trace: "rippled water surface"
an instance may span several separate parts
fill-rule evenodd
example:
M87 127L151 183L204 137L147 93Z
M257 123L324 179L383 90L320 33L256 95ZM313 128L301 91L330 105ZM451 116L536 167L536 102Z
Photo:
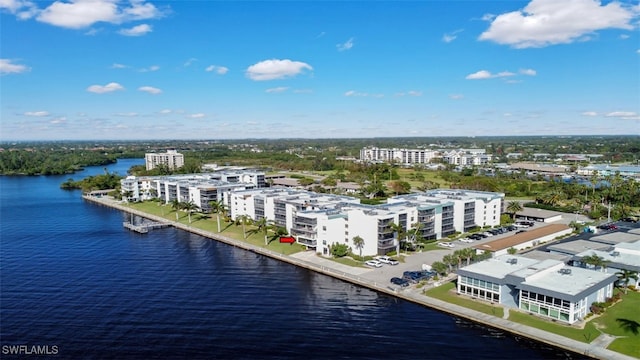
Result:
M197 236L170 228L155 230L143 235L127 231L121 226L127 215L115 210L82 201L79 191L63 191L58 188L69 176L46 177L0 177L0 302L0 345L57 346L57 358L88 359L92 358L287 359L445 359L527 359L572 358L566 353L473 324L423 307ZM108 168L123 175L129 167L143 160L121 160ZM77 178L102 172L101 166L70 176Z

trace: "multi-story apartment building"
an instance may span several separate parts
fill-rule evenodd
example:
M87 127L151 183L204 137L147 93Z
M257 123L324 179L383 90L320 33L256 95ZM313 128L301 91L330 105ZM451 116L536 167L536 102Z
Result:
M151 170L162 164L167 166L169 170L173 170L182 167L184 164L184 156L175 150L167 150L167 153L145 153L145 164L147 170Z
M394 149L371 147L366 147L360 150L360 160L367 162L381 162L396 163L404 165L413 164L424 164L428 163L433 159L439 156L437 151L422 149L404 149L392 148Z
M316 250L318 254L329 255L331 245L336 243L347 244L355 252L362 250L362 255L375 255L384 254L396 249L399 243L398 234L394 228L399 225L405 233L412 229L416 230L421 238L429 240L445 237L456 232L464 232L476 226L492 226L499 225L503 194L494 193L439 190L413 195L400 196L389 199L387 203L375 206L360 204L358 198L313 193L306 191L281 188L272 188L229 192L230 215L234 219L243 214L255 220L265 218L286 229L296 238L298 242ZM356 249L352 241L357 235L365 241L362 249Z
M446 152L443 152L442 157L443 161L449 164L461 166L477 166L484 165L488 163L492 160L492 155L486 154L484 149L460 149Z

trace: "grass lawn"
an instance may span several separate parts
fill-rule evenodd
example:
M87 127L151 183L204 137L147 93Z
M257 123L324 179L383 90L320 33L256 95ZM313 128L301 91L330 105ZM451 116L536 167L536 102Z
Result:
M247 225L245 229L248 236L244 239L242 226L236 226L220 219L221 229L220 234L241 241L279 253L287 255L293 254L304 250L303 246L299 244L280 243L279 241L272 241L266 246L263 233L249 233L255 226ZM217 216L213 214L192 213L191 218L191 223L189 223L188 214L182 211L178 211L178 222L202 230L214 233L218 233L217 222ZM134 209L165 218L171 221L176 221L176 212L167 205L161 206L154 202L142 202L140 203L132 203L124 205Z
M531 314L521 312L514 309L510 309L510 314L508 320L560 335L569 338L579 341L589 343L601 334L600 333L591 322L588 322L583 329L572 326L566 325L541 318Z
M599 329L608 334L621 337L611 343L608 349L638 358L640 358L640 293L629 291L625 296L623 293L623 300L607 309L604 314L590 321L597 324Z
M503 308L500 306L491 305L490 303L483 302L479 300L475 300L462 296L456 294L454 289L455 285L452 281L445 284L428 290L424 292L425 295L458 305L484 313L489 315L493 315L501 318L504 314Z

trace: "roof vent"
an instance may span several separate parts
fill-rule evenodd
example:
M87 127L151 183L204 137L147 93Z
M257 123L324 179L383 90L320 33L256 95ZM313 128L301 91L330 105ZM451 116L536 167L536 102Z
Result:
M517 258L511 258L507 260L507 263L512 264L517 264L518 261Z
M614 251L609 254L614 257L621 255L620 254L620 252L618 251Z
M564 268L559 270L559 273L563 275L570 275L572 271L570 270L572 269Z

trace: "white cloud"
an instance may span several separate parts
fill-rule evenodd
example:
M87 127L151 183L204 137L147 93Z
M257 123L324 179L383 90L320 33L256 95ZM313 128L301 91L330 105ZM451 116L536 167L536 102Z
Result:
M344 43L335 45L337 46L338 51L343 51L350 50L354 45L354 41L353 43L354 38L353 37L349 39Z
M168 109L164 109L158 112L161 114L168 114L172 113L172 110Z
M615 28L629 30L633 29L632 21L637 14L637 11L618 2L610 2L603 6L600 0L532 0L524 9L499 15L493 20L488 30L480 35L479 40L486 40L518 48L543 47L558 44L567 44L575 41L582 40L599 30Z
M150 32L152 32L152 28L150 25L146 24L141 24L128 29L121 29L118 33L125 36L141 36L146 34Z
M87 88L87 91L99 94L112 92L122 90L124 90L124 87L117 83L113 82L103 86L101 85L92 85Z
M367 93L363 93L357 92L353 90L348 90L350 91L345 92L344 96L351 97L355 97L359 96L360 97L365 97L369 95Z
M112 64L111 68L114 69L119 69L128 68L128 66L126 65L121 64L117 63L113 63L115 64Z
M137 71L142 72L151 72L158 71L160 68L161 67L157 65L153 65L147 68L143 68Z
M40 11L37 7L33 2L24 0L0 0L0 8L5 10L12 14L16 15L17 18L21 20L26 20L31 18L36 15Z
M629 119L634 120L640 120L640 116L635 112L621 111L616 111L605 114L605 117L612 117L619 118L627 120Z
M217 74L222 75L226 74L229 70L227 67L214 65L209 65L205 70L206 72L210 72L215 71Z
M287 89L288 91L288 87L277 87L275 88L271 88L264 91L267 93L281 93L286 91Z
M123 5L119 0L70 0L66 1L55 1L47 7L43 9L30 9L32 16L38 13L36 20L52 25L66 28L77 29L85 28L99 22L105 22L115 24L120 24L126 22L139 20L154 19L162 17L165 14L152 4L143 0L131 0ZM23 7L27 7L28 1L22 1ZM0 0L4 2L16 2L16 0ZM26 16L23 10L22 17Z
M467 75L465 78L469 80L487 79L494 78L498 78L514 76L515 74L511 72L505 71L494 74L486 70L481 70L477 72Z
M17 64L13 63L13 61L9 59L0 59L0 74L21 73L28 71L30 69L26 66L21 64Z
M525 75L532 76L536 76L537 74L537 72L535 70L531 69L520 69L519 72L520 74Z
M457 38L457 34L463 31L462 29L458 29L460 30L456 30L450 33L444 34L442 38L442 41L446 43L449 43L453 41Z
M460 94L452 94L448 96L450 97L449 98L453 100L460 100L464 98L464 95Z
M205 114L203 113L196 113L188 115L188 117L193 119L204 118L205 116Z
M63 116L64 117L60 117L56 118L50 120L49 123L54 124L61 124L66 123L67 118Z
M581 114L584 116L594 117L598 115L598 113L593 111L586 111Z
M33 111L31 112L25 112L24 115L27 116L40 117L49 116L50 114L49 112L45 111Z
M184 67L188 67L192 65L193 63L197 61L197 59L195 58L191 58L187 60L183 65Z
M246 76L251 79L257 81L280 79L292 77L301 73L306 69L309 70L314 70L309 64L303 62L293 61L286 59L283 60L275 59L270 60L266 60L255 64L248 67L246 71Z
M146 92L154 95L162 93L162 90L154 87L148 86L143 86L138 88L139 91Z
M137 117L138 115L138 113L136 112L125 112L123 113L118 113L114 114L117 116L124 117Z
M296 89L292 91L295 93L304 94L309 93L313 93L313 90L311 89Z

